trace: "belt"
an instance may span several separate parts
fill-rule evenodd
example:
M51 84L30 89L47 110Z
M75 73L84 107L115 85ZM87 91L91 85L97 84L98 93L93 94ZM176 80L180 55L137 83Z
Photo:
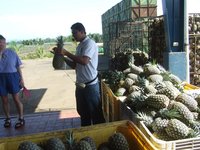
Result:
M91 83L97 79L98 75L95 77L95 78L90 81L85 83L86 85Z

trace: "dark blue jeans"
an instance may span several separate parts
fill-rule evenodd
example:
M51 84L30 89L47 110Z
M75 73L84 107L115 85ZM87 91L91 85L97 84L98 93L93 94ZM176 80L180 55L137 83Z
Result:
M93 124L104 123L105 121L103 114L101 101L100 96L99 83L97 83L93 85L88 85L84 88L81 88L77 87L76 90L76 100L77 112L79 113L81 120L81 126L85 126Z

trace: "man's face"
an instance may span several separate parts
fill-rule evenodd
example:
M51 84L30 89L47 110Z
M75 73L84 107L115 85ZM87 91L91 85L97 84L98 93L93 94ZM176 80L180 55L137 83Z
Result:
M6 48L6 40L2 39L0 41L0 51Z
M72 29L72 34L75 40L79 42L81 41L83 36L83 32L81 31L76 30Z

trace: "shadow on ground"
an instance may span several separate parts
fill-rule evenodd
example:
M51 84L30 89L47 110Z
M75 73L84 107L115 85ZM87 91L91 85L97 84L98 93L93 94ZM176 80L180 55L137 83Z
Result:
M46 88L42 88L40 89L29 89L30 93L30 97L28 98L23 96L22 92L20 92L20 97L24 107L24 114L30 114L34 113L37 107L41 100L47 89ZM10 114L12 115L16 115L18 114L17 111L16 107L11 95L9 95L10 110ZM2 100L0 100L0 108L1 106L0 112L0 116L4 116L4 114L2 104Z

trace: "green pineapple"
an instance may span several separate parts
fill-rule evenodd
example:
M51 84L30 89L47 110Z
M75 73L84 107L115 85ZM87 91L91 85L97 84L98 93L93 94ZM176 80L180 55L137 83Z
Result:
M185 93L182 93L178 95L175 100L180 102L187 106L190 111L196 111L198 108L198 104L196 100L191 96L189 96L189 95Z
M194 117L192 113L183 103L174 101L171 101L169 107L168 108L169 110L174 109L178 111L181 116L181 120L184 120L184 122L190 122L194 120Z
M155 93L158 94L163 94L167 96L170 100L174 100L177 96L175 92L174 92L172 88L168 87L164 87L160 89Z
M172 137L168 136L168 135L165 130L161 132L154 132L153 135L154 136L158 139L165 141L170 141L174 140Z
M143 94L139 91L135 91L133 92L127 96L127 97L125 101L125 102L132 110L137 111L135 110L140 110L145 104L145 98Z
M86 141L85 140L82 140L78 141L75 145L75 146L73 150L92 150L92 148L90 144Z
M149 127L150 127L153 122L154 121L152 116L150 115L152 114L148 114L142 111L138 111L136 114L135 118L136 116L136 119L140 120L138 121L143 121L146 126Z
M144 92L147 94L156 94L157 90L154 86L153 84L151 84L147 85L144 89Z
M30 141L25 141L19 144L21 145L18 146L18 150L41 150L43 149L36 144Z
M163 77L159 74L152 74L154 75L149 75L148 78L149 81L152 82L162 82L163 81Z
M148 63L144 65L143 70L144 68L144 72L146 75L147 76L155 74L160 74L161 72L158 68L156 62L151 62L153 63Z
M140 91L140 87L135 85L132 85L128 90L129 94L130 93L137 91Z
M45 145L45 149L52 150L65 150L65 146L61 139L54 137L52 138L51 138L47 140Z
M188 136L190 132L190 128L188 128L188 126L184 124L184 123L177 119L171 119L168 124L168 125L165 129L165 130L168 135L176 140L187 138L187 136Z
M152 128L154 132L163 132L166 127L167 127L169 120L167 119L163 119L160 117L159 117L155 119L152 124Z
M124 86L127 88L129 88L136 82L130 78L126 78L124 82Z
M109 147L109 143L108 142L104 142L99 145L97 150L110 150Z
M53 54L54 52L53 62L52 62L54 69L66 69L65 57L61 54L61 51L64 45L64 41L62 36L59 36L57 39L57 44L56 44L57 46L52 50L54 50Z
M127 77L133 79L131 80L137 81L138 79L138 75L133 73L129 73L128 75L127 73Z
M157 109L167 108L169 104L170 100L166 95L160 94L151 94L153 95L149 95L145 100L145 102L147 105Z
M142 73L143 73L143 68L141 67L139 67L135 65L132 63L129 64L132 74L133 73L138 75Z
M90 150L96 150L97 148L96 149L96 144L93 138L92 138L88 136L84 137L80 140L82 140L87 141L90 145L92 149Z
M110 149L113 150L129 150L129 146L128 142L126 138L122 133L118 132L115 133L109 137L108 141Z

